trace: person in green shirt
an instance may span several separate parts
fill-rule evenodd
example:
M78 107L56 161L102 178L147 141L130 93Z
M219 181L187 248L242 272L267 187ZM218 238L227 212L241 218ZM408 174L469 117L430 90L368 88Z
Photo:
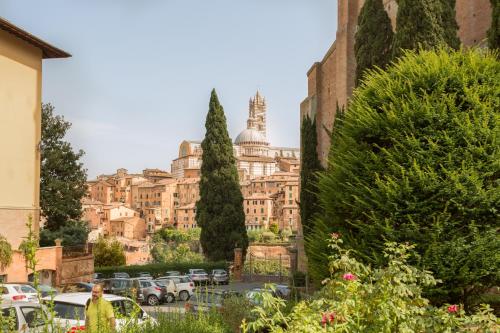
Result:
M86 333L106 333L115 331L115 318L113 308L110 302L106 300L102 297L103 293L102 285L97 284L92 287L92 298L87 302L86 311L86 317L85 321Z

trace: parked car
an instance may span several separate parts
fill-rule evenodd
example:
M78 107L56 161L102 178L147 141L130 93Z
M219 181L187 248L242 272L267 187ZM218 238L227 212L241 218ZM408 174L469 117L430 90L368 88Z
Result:
M215 310L219 311L223 308L224 304L224 300L232 296L242 297L240 293L232 291L218 290L201 290L198 292L194 293L187 303L186 301L185 308L186 312L191 312L195 313L202 312L208 312L215 309Z
M171 303L175 301L175 297L176 295L175 290L175 286L173 282L165 285L158 284L156 281L150 280L140 279L136 279L140 287L140 291L142 295L142 300L147 304L151 306L155 306L159 304L164 302Z
M38 302L37 290L27 284L15 284L7 283L0 286L0 295L2 300L15 301L25 301L34 302L34 303Z
M58 295L53 299L54 309L54 320L60 327L76 327L83 332L85 321L85 307L88 300L91 299L91 293L64 293ZM131 320L135 321L140 325L147 321L156 323L156 320L148 315L141 307L130 298L114 295L103 294L104 299L110 302L115 311L116 323L116 330L118 331L127 324ZM46 301L51 301L47 297Z
M114 278L112 279L105 279L101 281L103 288L103 292L106 294L111 294L118 295L135 299L138 302L142 303L144 300L143 296L141 292L139 283L137 279Z
M68 283L61 286L61 290L63 293L76 292L91 292L93 287L96 284L90 283L81 282L77 282L75 283Z
M153 278L149 272L140 272L138 275L139 278L148 279L153 279Z
M215 269L211 271L210 278L210 282L213 284L219 285L220 284L229 284L229 276L225 270L223 269Z
M38 284L37 288L36 289L33 282L9 282L12 284L28 285L39 291L41 295L41 297L45 297L50 295L54 295L58 293L58 290L55 288L49 285L43 284Z
M45 323L44 318L49 318L49 315L43 306L38 303L19 301L10 302L9 300L4 302L0 303L0 310L3 318L13 318L8 320L4 320L0 326L0 332L10 332L12 331L17 332L30 333L47 332L45 329ZM48 332L52 332L51 327L48 327Z
M169 281L173 281L175 285L175 291L177 295L177 299L183 301L187 301L193 294L195 290L195 286L193 282L188 275L182 276L166 276L158 278L155 281L160 285L167 285Z
M117 272L113 273L113 278L130 278L129 274L125 272Z
M93 276L93 282L95 283L105 278L103 274L101 273L94 273Z
M165 276L180 276L182 275L181 272L177 271L167 271L165 274Z
M272 296L287 299L289 298L291 292L290 288L286 285L274 285L274 290L269 288L255 288L251 290L247 291L245 295L248 300L254 304L260 305L262 301L262 293L266 292L270 293Z
M189 269L189 274L188 274L192 281L196 284L205 284L205 285L209 283L209 277L205 270L203 269Z

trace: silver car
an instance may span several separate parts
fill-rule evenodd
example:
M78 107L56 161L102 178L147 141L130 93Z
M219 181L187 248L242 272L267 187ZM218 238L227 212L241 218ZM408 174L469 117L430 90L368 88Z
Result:
M189 274L188 274L192 281L196 284L205 284L205 285L209 283L209 277L205 270L203 269L189 269Z
M45 322L44 318L47 319L49 315L43 306L37 303L22 301L17 301L11 302L7 301L0 304L1 319L0 328L1 332L21 332L26 333L51 332L56 330L51 327L44 328Z
M177 298L182 301L186 301L193 295L195 288L193 281L186 275L182 276L169 276L161 277L155 280L158 284L162 285L167 286L169 285L169 281L173 281L175 285L176 297Z
M229 284L229 276L225 270L223 269L215 269L211 271L210 278L212 284L217 284L215 285L224 284Z
M175 301L175 294L171 291L167 292L167 287L159 284L152 280L146 279L138 279L139 284L141 293L143 297L145 303L151 306L156 306L164 302L171 303Z

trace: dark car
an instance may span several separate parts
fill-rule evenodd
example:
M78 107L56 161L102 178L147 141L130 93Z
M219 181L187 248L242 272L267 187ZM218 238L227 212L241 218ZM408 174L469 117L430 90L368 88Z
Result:
M113 273L113 278L130 278L129 274L125 272L117 272Z
M61 287L63 293L78 292L91 292L94 285L93 283L77 282L75 283L71 283L63 284Z
M192 295L188 302L186 302L185 307L186 312L191 312L195 313L200 312L209 312L212 310L221 311L224 305L224 300L230 297L241 297L240 293L232 291L218 290L200 290Z
M94 273L93 276L93 282L96 283L101 280L105 278L103 274L101 273Z
M135 279L113 278L111 279L105 279L100 282L103 287L103 292L106 294L112 294L127 297L134 299L138 302L142 302L144 301L140 286L138 281L139 280Z
M229 276L225 270L223 269L215 269L211 271L210 276L210 282L213 284L219 285L220 284L229 284Z

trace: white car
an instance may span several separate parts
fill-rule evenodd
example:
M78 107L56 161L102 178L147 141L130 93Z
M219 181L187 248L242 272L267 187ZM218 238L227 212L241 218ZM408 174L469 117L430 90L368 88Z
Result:
M182 276L167 276L158 278L154 281L161 285L166 285L167 280L174 281L176 294L178 295L177 298L182 301L187 301L193 294L195 290L195 283L191 280L189 276L186 275Z
M29 285L25 284L13 284L8 283L0 285L0 297L2 300L13 301L21 301L34 302L34 303L38 302L37 290Z
M209 277L205 270L203 269L189 269L188 275L195 284L205 284L205 285L209 283Z
M59 326L68 328L75 327L83 331L85 324L85 307L88 300L91 299L91 293L87 292L82 292L78 293L65 293L56 295L53 299L55 317L54 320ZM111 303L115 311L116 325L117 332L129 322L133 321L140 325L148 321L156 325L156 320L148 315L139 305L129 298L104 293L103 298ZM50 302L51 298L44 298L44 301Z
M0 310L2 318L2 322L0 325L0 332L18 332L29 333L54 332L58 330L49 326L45 328L45 320L49 315L43 306L37 303L22 301L5 301L0 304Z

